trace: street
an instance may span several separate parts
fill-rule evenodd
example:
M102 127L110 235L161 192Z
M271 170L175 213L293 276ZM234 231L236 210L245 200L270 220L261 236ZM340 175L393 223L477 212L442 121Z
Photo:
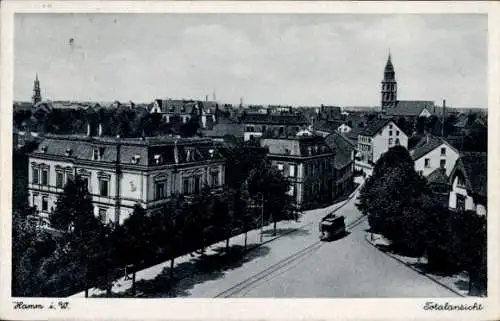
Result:
M318 222L322 215L316 215L309 225L265 245L266 250L262 256L258 256L239 267L232 270L227 270L221 278L196 284L189 291L191 297L281 297L285 298L316 297L377 298L386 297L455 297L455 294L405 266L379 251L365 240L366 231L368 224L366 219L357 220L361 215L355 206L356 196L337 212L346 216L346 223L350 233L342 239L331 242L318 242Z

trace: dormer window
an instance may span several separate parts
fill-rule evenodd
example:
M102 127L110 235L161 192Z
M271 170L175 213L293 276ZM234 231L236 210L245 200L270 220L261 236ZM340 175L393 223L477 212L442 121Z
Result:
M312 148L310 145L308 148L308 153L310 157L312 154Z
M154 156L155 165L156 163L157 165L161 164L162 160L162 159L161 155L157 154L155 155Z
M285 154L288 155L290 155L290 149L286 148L285 150Z
M213 149L209 149L209 154L210 158L213 158L214 156L215 150Z
M42 152L45 153L47 152L47 146L45 145L41 147Z
M67 156L71 156L72 154L72 150L69 148L67 148L65 152L66 157Z

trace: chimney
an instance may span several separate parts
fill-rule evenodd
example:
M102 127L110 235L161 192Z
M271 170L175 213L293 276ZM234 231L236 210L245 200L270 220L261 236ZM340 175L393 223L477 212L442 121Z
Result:
M87 137L90 137L91 135L91 126L89 122L87 125Z
M444 125L446 117L446 100L443 100L443 104L442 109L443 107L442 114L442 126L441 137L444 137Z
M98 129L98 136L101 137L103 136L102 124L100 123L99 122Z
M205 96L205 101L208 101L208 95Z

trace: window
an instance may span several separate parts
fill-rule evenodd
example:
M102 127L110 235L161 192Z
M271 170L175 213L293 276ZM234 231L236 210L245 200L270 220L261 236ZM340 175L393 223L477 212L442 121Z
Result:
M43 196L42 199L42 211L46 212L47 210L48 212L48 198L47 196Z
M107 180L101 179L99 180L100 188L100 196L108 196L108 188L109 182Z
M183 180L183 193L185 194L189 194L190 192L189 187L190 183L189 185L189 179L187 178Z
M212 172L211 174L211 178L212 186L219 186L219 173L217 172Z
M440 168L445 168L446 162L446 161L447 160L443 159L441 160L440 161Z
M194 179L194 191L195 193L199 193L201 188L200 189L201 185L200 187L201 177L199 176L195 176Z
M106 209L102 208L99 208L98 213L98 217L100 221L104 224L106 224L106 211L107 213Z
M399 130L396 130L396 136L399 136Z
M431 167L430 166L430 160L429 158L425 158L424 162L424 166L427 168Z
M57 172L56 175L56 187L58 188L62 188L63 186L63 173L61 172Z
M457 193L456 209L459 211L465 211L465 196L458 194Z
M462 175L458 175L457 178L457 185L463 187L466 185L465 179Z
M33 177L32 175L32 183L35 184L39 184L39 169L37 168L33 168L32 173Z
M83 177L81 178L84 183L84 186L88 189L86 190L90 191L89 182L89 177Z
M278 170L283 171L284 167L285 166L281 163L279 163L277 164Z
M289 190L288 193L289 196L294 196L295 189L296 188L292 185Z
M295 177L295 172L296 166L294 165L290 165L289 174L290 177Z
M389 129L392 129L393 127L393 125L391 124L389 124Z
M99 149L95 148L94 147L93 154L93 160L99 160Z
M393 133L391 129L389 132L389 136L392 136Z
M155 200L158 200L163 199L167 197L167 182L165 181L161 181L163 182L156 182L155 185Z
M400 141L399 138L396 138L395 143L396 145L400 145Z
M393 139L391 138L389 138L389 145L392 145L393 141Z
M443 147L441 149L441 154L442 156L446 155L446 149L447 148Z
M48 169L43 169L42 172L42 183L40 184L44 185L48 185Z

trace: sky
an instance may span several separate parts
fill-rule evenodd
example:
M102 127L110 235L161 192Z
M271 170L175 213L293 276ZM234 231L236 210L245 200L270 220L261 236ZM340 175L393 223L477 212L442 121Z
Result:
M151 102L156 98L212 99L215 91L217 101L238 104L241 96L245 104L275 104L301 106L333 105L344 106L380 106L380 84L389 51L395 68L399 100L432 100L439 104L446 98L448 106L487 108L487 15L469 14L384 15L366 14L128 14L102 14L24 13L15 15L14 44L14 100L30 101L35 73L39 76L43 99L72 100Z

